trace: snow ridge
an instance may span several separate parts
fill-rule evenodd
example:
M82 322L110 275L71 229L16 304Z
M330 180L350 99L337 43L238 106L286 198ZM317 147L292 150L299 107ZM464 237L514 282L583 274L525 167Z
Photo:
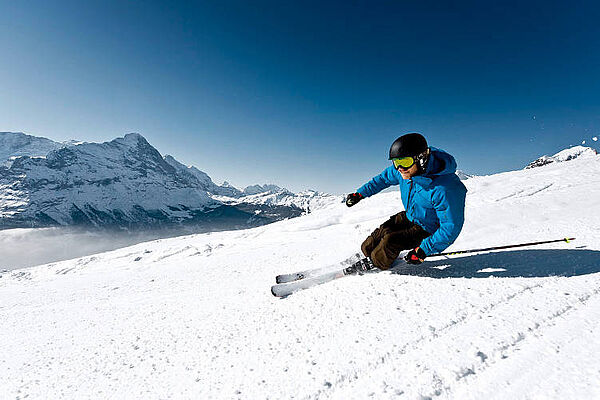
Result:
M544 155L533 161L524 168L527 169L534 168L550 164L556 162L563 162L572 160L578 158L582 158L598 156L595 149L589 147L579 146L573 146L573 147L563 150L559 152L552 156Z
M63 144L44 138L29 135L19 132L0 132L0 164L9 167L15 159L21 156L42 157L51 151L59 148L63 146Z
M457 176L462 180L470 179L471 178L475 177L475 175L469 174L461 170L457 170L456 173Z

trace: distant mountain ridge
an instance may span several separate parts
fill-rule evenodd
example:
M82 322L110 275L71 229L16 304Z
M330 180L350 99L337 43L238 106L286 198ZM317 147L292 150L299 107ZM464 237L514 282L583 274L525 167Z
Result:
M21 156L44 156L49 152L53 150L58 149L64 145L45 138L44 138L27 135L23 133L0 132L0 165L10 166L12 160Z
M559 152L552 156L543 155L530 163L524 168L527 169L539 167L552 163L569 161L577 158L595 156L597 155L597 151L593 148L582 146L573 146L573 147L565 149Z
M166 227L181 224L196 224L210 226L216 229L231 229L260 225L282 219L300 215L314 208L337 200L335 196L314 192L294 193L274 185L254 185L240 190L226 183L217 186L205 172L193 167L185 166L169 155L163 156L139 134L132 133L105 143L69 142L61 143L21 133L0 132L0 228L79 225L102 227Z
M462 180L466 180L474 177L476 175L469 174L461 170L457 170L456 173L457 176Z

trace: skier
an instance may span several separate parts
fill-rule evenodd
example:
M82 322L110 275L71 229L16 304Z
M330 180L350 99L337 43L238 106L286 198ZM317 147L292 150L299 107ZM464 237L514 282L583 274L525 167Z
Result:
M399 185L405 210L391 217L368 236L361 246L362 252L381 270L389 269L401 250L411 250L404 259L411 264L421 264L428 255L441 252L453 243L458 236L463 226L466 188L455 173L457 164L454 157L442 150L428 146L426 139L418 133L410 133L402 136L393 142L388 155L393 165L383 171L346 198L346 206L351 207L364 198L371 196L392 185Z

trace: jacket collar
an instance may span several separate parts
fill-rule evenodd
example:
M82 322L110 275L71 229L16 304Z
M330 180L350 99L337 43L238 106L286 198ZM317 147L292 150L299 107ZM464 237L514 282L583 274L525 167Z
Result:
M455 174L457 165L453 156L443 150L431 147L431 152L429 162L428 162L426 171L423 175L418 175L412 178L414 182L423 187L430 187L435 177L442 175Z

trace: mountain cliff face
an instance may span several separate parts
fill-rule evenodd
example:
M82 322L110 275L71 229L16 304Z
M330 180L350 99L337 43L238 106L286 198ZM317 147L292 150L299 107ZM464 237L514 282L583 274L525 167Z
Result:
M53 150L60 148L62 145L49 139L37 137L20 133L0 132L0 164L9 167L14 159L21 156L42 156Z
M552 163L568 161L576 158L585 157L596 156L597 154L596 150L592 148L588 147L580 146L575 146L561 151L552 156L544 155L533 161L524 168L527 169L539 167Z
M106 143L83 143L79 142L59 143L18 133L0 133L0 223L0 228L75 225L103 227L167 227L183 224L209 225L212 229L230 229L260 225L277 220L297 216L310 210L310 206L334 201L335 197L317 193L311 196L293 193L275 186L253 186L245 192L226 184L217 186L207 174L194 167L187 167L170 156L164 157L139 134L132 133Z

